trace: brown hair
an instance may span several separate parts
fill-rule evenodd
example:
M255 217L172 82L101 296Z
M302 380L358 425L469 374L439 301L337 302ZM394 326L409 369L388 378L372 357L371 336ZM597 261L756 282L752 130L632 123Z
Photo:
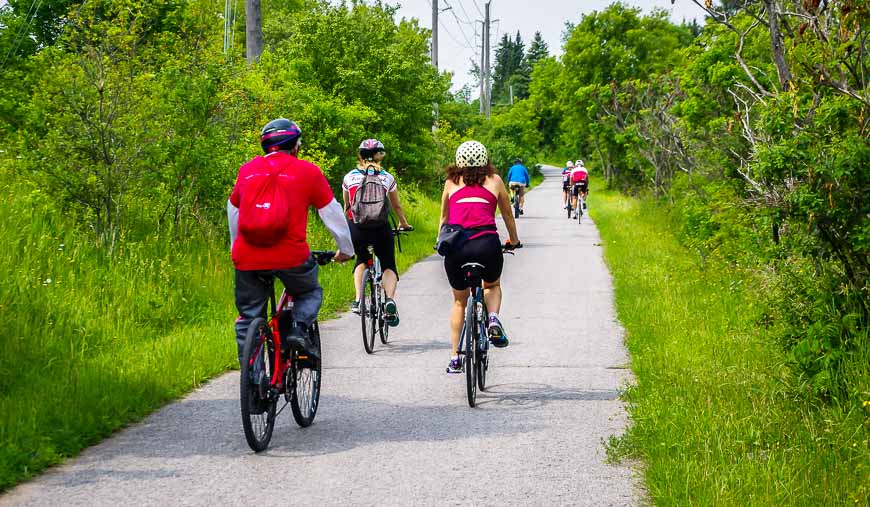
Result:
M484 166L460 168L454 165L450 165L447 169L447 178L458 185L461 177L465 185L472 186L481 186L485 182L487 178L495 174L495 168L490 162Z

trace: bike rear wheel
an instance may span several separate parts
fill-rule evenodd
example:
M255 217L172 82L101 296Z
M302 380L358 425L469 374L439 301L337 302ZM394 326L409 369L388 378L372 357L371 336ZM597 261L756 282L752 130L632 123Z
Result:
M367 268L363 274L363 283L362 292L360 300L360 313L362 329L363 342L365 350L368 354L372 354L374 349L374 342L376 330L378 309L375 303L374 286L371 276L371 271Z
M572 208L571 200L572 198L569 193L569 196L566 209L567 209L567 215L569 219L571 218Z
M464 335L462 338L464 341L464 367L466 375L467 387L467 396L469 407L475 407L477 390L476 367L477 360L476 355L478 336L477 327L474 318L475 301L473 297L469 297L466 307L466 314L464 328Z
M322 373L321 360L304 356L300 358L297 352L287 375L292 375L292 395L290 402L292 414L297 424L301 427L306 427L312 424L318 408ZM316 321L309 330L309 335L318 352L321 353L321 344L319 332L319 326Z
M583 222L582 221L583 213L582 202L580 198L578 198L577 214L577 218L578 224Z
M514 215L515 218L519 218L520 214L520 201L518 193L514 197L513 201Z
M252 450L262 452L267 448L273 432L276 412L277 396L273 395L271 387L271 376L276 366L276 352L272 338L271 330L264 318L257 318L249 325L243 350L240 379L240 402L242 421L245 437Z

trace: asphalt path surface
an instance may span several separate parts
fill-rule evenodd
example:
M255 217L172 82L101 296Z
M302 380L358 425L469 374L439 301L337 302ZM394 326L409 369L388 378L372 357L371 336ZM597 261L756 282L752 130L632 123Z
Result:
M611 280L603 260L599 236L592 221L569 221L559 205L560 181L557 168L545 168L548 179L526 196L526 213L517 222L525 248L506 258L503 276L504 300L501 317L511 341L507 349L492 349L487 391L478 393L478 407L468 408L464 376L444 373L450 354L448 316L452 300L440 257L434 256L419 262L402 277L397 296L401 320L386 347L376 340L376 353L368 356L362 348L359 318L351 313L322 324L324 370L320 407L313 426L303 429L296 426L288 409L279 416L269 450L255 455L246 445L239 415L238 372L230 372L64 464L0 496L0 505L275 505L279 504L514 505L630 505L642 502L638 481L630 466L606 464L605 441L625 430L626 418L618 390L630 379L620 326L615 317Z

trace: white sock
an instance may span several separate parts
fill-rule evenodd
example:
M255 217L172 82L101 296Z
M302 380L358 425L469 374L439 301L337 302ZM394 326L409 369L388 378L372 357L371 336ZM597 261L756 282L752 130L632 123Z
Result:
M492 312L488 314L490 320L494 318L497 320L498 320L498 313L494 312Z

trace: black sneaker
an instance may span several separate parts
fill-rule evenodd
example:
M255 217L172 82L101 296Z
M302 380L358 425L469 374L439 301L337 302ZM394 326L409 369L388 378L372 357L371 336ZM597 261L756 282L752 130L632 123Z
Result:
M499 320L497 317L491 315L489 318L488 327L488 331L490 342L492 345L498 348L503 348L509 346L509 341Z
M282 352L289 354L290 350L296 350L306 354L316 359L319 359L319 353L310 338L307 328L300 323L294 323L288 335L282 342Z
M384 305L385 317L385 321L389 326L394 327L399 324L399 318L397 310L397 306L395 302L392 298L387 298Z

